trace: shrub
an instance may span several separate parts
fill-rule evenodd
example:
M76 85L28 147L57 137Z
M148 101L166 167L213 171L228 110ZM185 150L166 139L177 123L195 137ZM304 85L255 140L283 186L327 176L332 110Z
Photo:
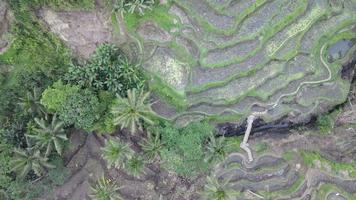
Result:
M57 186L63 185L67 179L70 175L70 170L64 166L63 159L57 156L51 161L52 164L56 166L56 168L50 169L48 171L48 178L50 181L52 185Z
M127 90L134 88L143 88L145 84L144 77L142 73L138 67L129 62L125 55L119 50L116 46L108 44L100 45L88 63L84 66L79 66L73 65L69 67L69 71L66 76L69 81L73 83L77 84L85 88L93 88L97 91L102 90L106 90L118 95L125 97L127 93Z
M115 97L112 93L105 91L100 91L98 96L100 104L99 113L103 113L102 114L100 118L95 124L93 128L93 130L97 131L97 132L102 134L105 133L113 133L115 130L115 126L113 122L114 118L113 114L110 112L110 108L112 107L114 103Z
M68 84L65 85L60 79L59 81L55 82L52 86L48 88L42 93L41 104L43 105L49 110L56 112L61 108L68 98L70 96L79 92L79 88L77 86L73 86Z
M99 118L101 113L99 113L100 105L97 97L94 93L87 89L85 89L73 94L69 96L61 107L58 111L61 120L67 125L74 124L76 128L81 128L86 130L90 130L94 127L94 122Z
M6 144L2 141L0 141L0 188L8 188L10 183L11 183L12 179L10 175L11 169L11 167L9 163L11 161L12 157L10 149L12 148L11 145L7 144Z
M6 192L11 200L32 200L37 199L47 192L51 191L51 185L45 182L32 183L27 181L21 180L15 180L13 181L12 181Z
M205 141L213 131L213 127L206 122L196 122L198 123L193 123L184 128L179 129L175 128L170 124L166 123L158 130L162 136L162 141L165 145L162 151L162 160L164 161L164 165L167 169L172 170L183 176L194 176L209 169L208 163L204 161L205 154L203 145Z

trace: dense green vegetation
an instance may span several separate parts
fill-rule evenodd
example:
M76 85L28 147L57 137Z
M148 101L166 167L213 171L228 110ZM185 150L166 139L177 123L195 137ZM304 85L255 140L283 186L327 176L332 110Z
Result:
M17 199L21 200L34 199L48 191L54 186L63 183L61 180L65 179L68 175L62 163L61 158L53 154L52 147L59 151L61 146L52 143L57 143L58 137L66 138L62 133L58 134L50 131L43 131L47 128L51 129L44 119L47 115L48 119L52 118L52 114L46 114L46 110L40 103L41 94L43 90L61 77L66 71L71 60L70 52L61 41L43 27L38 21L36 16L32 11L32 7L37 5L30 1L9 0L8 2L13 13L14 19L11 29L11 33L13 40L9 49L4 53L0 55L0 72L1 76L0 95L0 146L2 147L0 151L0 158L1 162L0 167L0 190L4 192L8 199ZM46 176L42 180L35 183L30 183L44 173ZM46 125L41 127L43 121Z
M69 69L66 78L70 82L78 85L84 88L92 88L97 91L104 90L109 91L115 94L125 97L126 95L126 91L133 88L138 88L136 89L144 88L145 84L144 77L138 66L136 66L130 62L126 56L114 45L109 44L105 44L100 46L91 58L88 63L84 64L84 66L72 65Z
M145 78L136 65L130 62L124 54L114 45L107 44L101 45L90 60L81 65L72 57L71 52L58 38L47 30L39 21L33 10L39 6L44 5L57 9L88 9L93 8L95 2L90 0L76 1L49 1L45 0L33 1L9 0L10 7L13 12L14 20L10 30L13 40L9 49L0 56L0 162L0 190L2 195L11 200L25 200L35 199L49 191L56 185L61 185L69 175L69 171L63 166L62 156L66 149L71 128L84 129L90 132L110 133L115 131L114 116L110 111L112 106L117 105L115 96L120 94L122 99L126 98L127 91L137 89L145 91ZM128 156L129 168L126 169L134 174L140 173L139 156Z
M64 165L63 157L68 149L70 136L80 129L90 134L111 134L104 137L106 141L100 152L108 167L117 169L133 179L140 179L149 164L156 164L184 179L191 179L207 173L216 164L224 160L228 153L239 151L241 138L216 137L213 126L205 120L191 123L185 127L178 127L172 122L157 116L152 109L152 100L149 89L154 90L158 96L164 96L167 101L183 110L189 105L184 92L177 92L153 74L151 78L142 71L140 64L134 61L140 59L128 57L121 47L111 44L101 44L87 61L78 60L65 45L40 22L35 14L36 8L43 5L62 10L85 10L94 8L95 0L8 0L15 17L11 32L13 39L11 46L6 52L0 55L0 199L21 200L37 199L54 187L63 184L70 175L69 171ZM113 16L119 13L123 16L129 32L135 32L140 23L150 20L168 32L173 33L173 29L182 26L178 20L168 13L170 3L161 6L155 0L113 0L111 3ZM207 178L202 196L210 200L235 199L238 194L230 188L229 180L220 180L212 176ZM95 200L120 199L119 191L121 186L113 180L103 177L91 186L90 197ZM323 168L330 168L333 172L346 171L355 178L355 163L334 163L314 152L302 152L301 156L307 166L313 166L315 161L320 161ZM298 12L276 25L265 29L260 35L265 35L262 43L266 43L268 39L284 26L292 22L303 9L298 9ZM337 113L318 117L317 126L321 133L330 133ZM216 86L226 85L236 77L242 77L256 73L258 69L253 70L212 84L203 85L202 89L192 88L191 93L197 93ZM177 41L166 46L180 53L178 57L188 57ZM254 89L236 98L226 99L232 103L248 96L257 96ZM255 146L254 153L261 154L269 148L264 142ZM242 13L238 19L246 17L266 1L259 1L246 13ZM203 51L199 59L202 63L209 67L210 63L203 62L208 52ZM284 154L285 160L293 160L293 154ZM301 184L297 181L288 191L293 191ZM124 133L125 142L117 136ZM233 118L245 116L243 114L236 114ZM146 86L147 80L151 80L150 87ZM258 52L250 51L249 57ZM308 4L303 0L302 8ZM210 24L206 24L206 29L210 29ZM221 119L228 116L215 116ZM267 99L268 93L263 98ZM263 67L262 64L255 67Z
M302 157L306 165L310 166L314 166L315 165L315 161L320 161L322 169L326 169L326 168L330 167L335 174L339 173L343 171L347 171L351 177L356 177L356 163L336 162L329 160L324 157L317 152L303 151L301 154Z
M207 139L213 131L213 127L206 122L201 122L197 123L193 123L184 128L178 129L168 123L163 124L163 126L156 131L160 133L162 138L162 142L164 143L164 147L161 152L161 156L165 167L170 170L174 171L181 175L189 177L195 176L202 172L206 172L210 167L209 163L205 161L205 157L204 144Z

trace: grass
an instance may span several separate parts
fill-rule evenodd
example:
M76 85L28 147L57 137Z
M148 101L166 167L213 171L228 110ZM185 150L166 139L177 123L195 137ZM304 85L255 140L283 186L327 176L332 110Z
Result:
M151 21L155 22L162 28L167 31L169 31L173 28L177 28L177 24L174 24L174 19L176 18L168 13L169 7L170 6L161 5L157 5L151 10L147 10L143 16L140 15L136 13L130 14L131 13L126 13L124 17L124 20L126 24L127 28L130 32L135 32L138 27L142 22L147 21Z
M22 5L19 1L14 0L9 2L15 17L15 22L12 28L11 33L14 39L9 49L4 53L0 55L0 61L10 65L14 65L19 70L24 70L32 72L40 71L44 72L47 76L55 78L59 74L53 74L53 72L58 70L62 72L66 70L66 66L68 66L70 59L70 52L66 46L53 34L48 31L40 24L35 16L26 5Z
M95 6L95 0L31 0L38 3L41 5L45 5L57 10L89 10L94 8Z
M295 153L296 152L288 151L286 152L284 152L282 156L284 160L285 159L287 161L292 161L294 159Z
M356 164L354 161L353 163L337 162L331 161L325 158L319 153L311 151L304 151L300 153L302 154L301 155L305 164L310 167L314 167L314 162L318 160L321 162L322 167L329 166L331 167L332 171L336 174L341 171L347 171L351 177L355 178L356 176Z
M225 138L226 144L224 148L225 148L225 151L227 155L231 153L237 152L241 151L240 144L242 142L243 138L243 136L239 136L237 137L227 137Z
M356 196L352 194L350 194L341 189L340 189L333 185L329 184L324 184L322 185L321 185L316 195L315 199L318 200L322 200L326 199L327 196L329 192L336 192L340 193L340 194L348 199L353 200L351 199L356 199Z
M261 192L261 194L265 199L271 200L278 199L278 197L284 196L288 196L296 192L302 184L305 179L305 176L302 175L298 177L297 181L294 182L292 186L286 189L277 191L275 192L265 192L267 191Z
M322 115L319 116L316 122L316 125L318 129L318 133L323 135L327 135L331 134L332 130L333 130L336 118L341 112L341 109L338 109L328 114Z

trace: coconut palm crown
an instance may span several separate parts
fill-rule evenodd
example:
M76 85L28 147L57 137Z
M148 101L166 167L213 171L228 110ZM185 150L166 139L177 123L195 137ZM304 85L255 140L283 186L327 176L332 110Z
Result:
M112 108L112 113L114 116L114 121L113 119L115 125L119 125L123 128L128 128L133 133L137 132L137 128L142 129L142 121L152 125L154 123L152 118L155 114L151 108L151 104L147 103L147 100L149 96L149 92L145 93L142 89L139 92L135 89L127 91L127 98L118 97L116 103Z
M35 118L36 127L34 128L33 129L32 133L25 135L28 137L34 140L35 141L35 145L40 149L46 149L45 154L46 157L49 156L53 148L54 147L56 151L59 155L62 155L63 151L64 142L68 140L68 139L65 133L64 127L64 123L58 119L56 115L55 114L52 118L51 123L46 120L42 118L42 119Z
M39 150L34 148L29 148L25 149L15 149L14 152L14 159L9 163L12 167L12 171L16 172L19 178L24 178L32 169L37 176L42 176L48 167L49 168L54 168L54 166L49 163L48 162L48 158L42 156Z
M102 149L102 156L107 162L109 167L115 167L119 168L123 167L128 158L132 153L132 151L127 144L125 144L117 140L113 139L108 139L110 140L107 140L105 145Z
M91 192L89 196L94 200L122 200L122 199L118 193L118 190L121 188L118 184L111 180L104 177L102 177L102 178L98 180L96 184L93 186L91 186Z

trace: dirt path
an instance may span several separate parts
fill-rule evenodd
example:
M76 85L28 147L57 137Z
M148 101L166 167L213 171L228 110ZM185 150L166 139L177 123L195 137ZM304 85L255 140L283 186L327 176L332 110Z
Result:
M121 170L115 169L108 169L106 163L101 157L101 152L100 148L103 146L105 138L93 134L81 133L73 133L71 140L73 147L71 153L67 153L67 166L72 173L66 182L49 194L42 198L48 200L89 200L90 187L96 180L104 175L116 181L124 187L120 191L120 195L126 200L158 200L161 196L165 199L178 199L182 200L199 199L198 191L201 188L204 178L200 178L190 181L181 178L160 168L158 163L146 165L144 171L140 177L136 178L127 174Z

